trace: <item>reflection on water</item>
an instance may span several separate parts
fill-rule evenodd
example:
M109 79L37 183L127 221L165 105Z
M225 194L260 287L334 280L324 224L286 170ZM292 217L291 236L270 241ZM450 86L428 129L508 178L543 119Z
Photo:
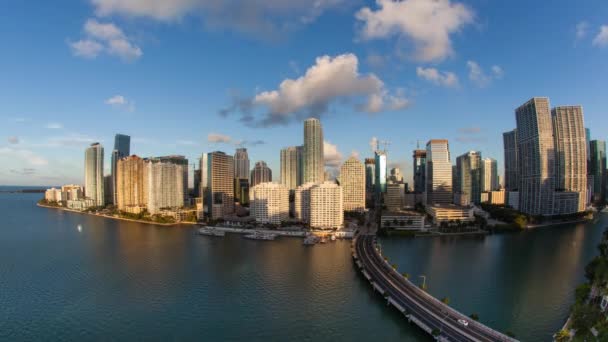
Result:
M597 253L596 247L608 222L608 215L603 214L597 222L586 224L566 225L537 229L521 233L493 235L484 238L454 237L420 239L382 239L383 250L392 263L397 263L401 272L407 272L413 275L423 274L427 276L427 286L430 292L437 297L450 297L452 305L466 314L478 313L483 322L502 331L513 331L522 340L550 340L552 334L564 323L573 300L573 290L584 278L584 267Z

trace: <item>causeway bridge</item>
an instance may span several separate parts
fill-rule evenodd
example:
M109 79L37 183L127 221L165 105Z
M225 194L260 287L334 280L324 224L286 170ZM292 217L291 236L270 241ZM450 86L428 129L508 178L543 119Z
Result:
M396 271L381 255L376 247L375 235L358 235L353 239L352 250L353 259L365 278L369 281L373 288L387 299L387 304L391 305L404 314L406 318L431 335L438 341L477 341L481 342L494 341L517 342L517 340L490 328L464 315L445 304L421 289ZM469 324L464 325L463 320Z

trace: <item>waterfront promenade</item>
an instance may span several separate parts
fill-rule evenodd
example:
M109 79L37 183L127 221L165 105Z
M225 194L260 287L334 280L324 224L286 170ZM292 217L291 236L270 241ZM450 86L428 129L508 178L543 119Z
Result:
M438 340L443 341L505 341L512 342L516 340L473 320L453 309L416 286L390 266L382 257L375 246L375 237L371 235L358 235L353 239L352 250L353 258L359 269L367 280L371 283L372 287L386 298L387 302L404 314L409 321L413 322L423 330L432 335Z

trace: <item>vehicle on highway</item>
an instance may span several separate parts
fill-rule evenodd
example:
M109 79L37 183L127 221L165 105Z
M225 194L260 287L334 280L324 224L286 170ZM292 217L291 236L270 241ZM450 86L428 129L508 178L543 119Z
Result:
M469 324L466 320L462 319L459 319L458 322L459 323L464 326L467 327L468 327L468 323Z

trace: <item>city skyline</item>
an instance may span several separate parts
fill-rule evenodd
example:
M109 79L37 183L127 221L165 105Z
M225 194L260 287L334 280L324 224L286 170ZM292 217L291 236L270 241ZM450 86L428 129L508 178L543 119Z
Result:
M237 145L247 147L252 160L266 160L277 182L280 174L280 149L301 144L301 113L322 117L327 162L335 169L355 151L361 159L374 156L368 144L373 137L390 141L389 167L398 166L404 173L405 182L412 183L411 153L418 140L449 139L452 158L474 149L498 161L499 175L503 175L502 133L515 126L514 109L532 96L549 96L555 106L583 105L592 140L606 140L605 101L601 90L606 73L605 60L608 50L600 29L608 23L606 10L600 1L591 1L573 9L559 4L549 7L520 1L507 9L476 1L441 1L439 10L451 15L452 8L463 8L456 30L439 25L448 42L429 52L417 45L417 33L394 22L386 22L388 33L371 32L367 24L378 18L387 1L351 3L331 2L312 13L300 4L281 13L265 3L262 13L273 13L269 27L276 28L287 18L306 18L284 32L277 29L278 37L267 37L260 31L244 35L235 22L214 27L206 22L206 13L178 6L165 17L155 16L146 6L116 7L105 1L86 1L57 12L51 4L38 4L40 13L53 13L53 19L31 13L26 5L2 4L2 10L15 14L1 24L2 39L11 47L0 59L2 95L0 135L0 184L47 185L82 182L81 150L95 141L106 147L104 174L109 174L112 141L115 133L130 134L132 152L142 156L181 154L193 161L204 152L220 150L232 155ZM356 69L356 92L339 92L340 84L327 85L336 91L314 106L272 101L272 97L288 94L281 85L284 80L300 81L304 87L307 75L326 71L337 64ZM532 13L541 9L549 16L562 18L561 25L537 25L537 18L519 15L518 4L525 5ZM252 123L240 112L229 111L255 97L263 106L254 109ZM126 45L123 51L110 50L104 29ZM506 37L502 29L510 24L514 16L521 24ZM562 78L582 87L559 87ZM35 22L30 28L14 31L24 22ZM385 108L376 108L379 93ZM46 60L36 58L43 47ZM303 39L314 42L303 47L299 44ZM522 56L521 49L536 52Z

